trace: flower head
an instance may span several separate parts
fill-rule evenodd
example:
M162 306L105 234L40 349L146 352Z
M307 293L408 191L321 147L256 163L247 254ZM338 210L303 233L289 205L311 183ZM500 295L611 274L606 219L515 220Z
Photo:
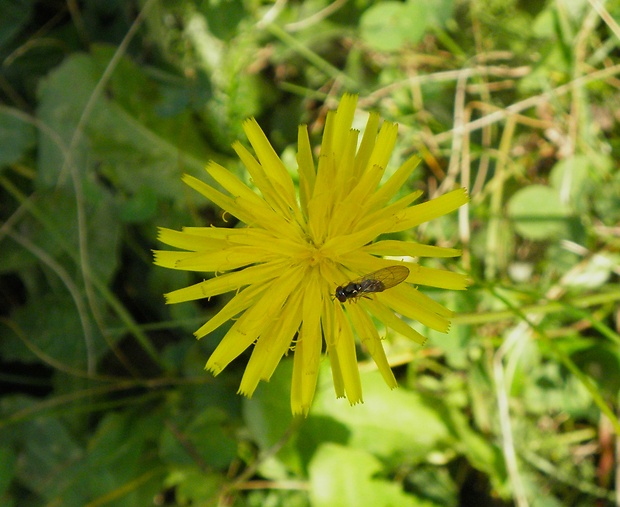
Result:
M167 303L178 303L237 291L227 304L194 334L200 339L233 318L234 323L208 360L205 368L216 375L252 344L253 349L238 392L251 397L260 380L269 380L283 355L294 350L291 402L293 414L307 414L313 400L321 356L325 350L330 360L336 396L346 396L352 405L363 401L354 338L358 337L390 387L397 387L372 318L421 344L426 340L401 317L415 320L442 333L448 331L450 311L416 289L417 284L457 290L466 288L465 275L421 266L415 262L388 260L383 256L420 257L448 257L460 255L458 250L389 239L376 240L382 234L401 232L457 209L469 200L465 189L458 189L425 203L413 205L420 191L394 199L417 165L417 156L408 160L381 184L397 135L397 125L385 121L379 129L379 115L371 114L360 142L359 132L351 128L358 96L344 95L336 111L328 113L317 165L313 159L307 128L303 124L298 131L298 193L288 171L253 118L242 125L255 154L253 156L239 141L232 145L248 172L258 193L225 168L211 161L205 170L225 190L226 194L187 174L182 178L191 187L246 225L238 228L186 227L181 232L161 228L159 238L161 242L184 251L155 251L155 264L169 268L214 273L210 279L166 294ZM372 285L363 276L379 271L378 284ZM395 270L398 280L382 277ZM336 287L348 293L336 298ZM366 284L358 290L350 282Z

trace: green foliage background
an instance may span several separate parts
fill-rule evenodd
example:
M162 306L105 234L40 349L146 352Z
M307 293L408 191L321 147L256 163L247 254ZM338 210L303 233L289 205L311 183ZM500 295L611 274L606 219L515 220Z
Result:
M0 296L1 300L0 503L7 506L193 505L278 506L601 506L617 504L618 394L619 387L620 131L620 2L592 0L494 0L326 1L192 0L98 1L11 0L0 3ZM248 401L235 394L246 356L215 379L202 370L221 333L198 342L191 335L226 299L165 307L162 294L198 280L191 275L152 266L157 226L226 225L225 216L180 183L185 171L205 179L204 165L211 158L245 176L229 145L242 137L241 121L254 115L288 165L293 169L297 123L309 123L318 143L325 112L346 91L360 94L360 110L376 110L401 128L391 170L412 153L419 152L425 163L408 185L432 196L461 184L471 189L470 207L409 233L419 241L464 248L463 258L431 264L470 273L474 284L465 294L422 289L459 313L449 335L433 334L424 349L391 334L384 342L401 387L389 392L361 350L365 404L354 407L334 398L329 371L322 372L315 405L306 421L291 420L289 405L290 358L282 362L273 380Z

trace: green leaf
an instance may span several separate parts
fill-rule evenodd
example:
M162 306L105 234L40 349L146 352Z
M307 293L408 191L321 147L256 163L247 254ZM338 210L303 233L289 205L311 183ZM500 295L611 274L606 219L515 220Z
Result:
M574 155L574 156L562 159L555 164L551 171L549 179L551 186L557 190L559 194L573 199L578 198L583 191L588 189L589 172L591 167L589 159L584 155Z
M450 410L450 420L457 442L455 448L462 453L473 467L486 474L489 478L494 487L495 491L502 492L507 495L509 494L509 483L502 449L490 441L481 434L473 430L467 418L460 412L456 410Z
M14 163L20 160L26 151L34 147L36 138L34 127L4 110L0 110L0 138L2 141L2 150L0 150L0 169L4 166Z
M527 239L538 240L548 239L559 236L566 232L567 226L567 219L570 215L568 208L561 200L556 190L542 185L531 185L516 192L509 201L507 211L509 218L513 221L516 231Z
M88 355L92 354L91 360L99 359L108 349L108 345L92 325L89 314L83 315L86 321L81 321L74 301L66 294L56 294L49 293L42 296L31 298L27 304L17 310L14 314L14 327L20 331L12 340L0 340L0 349L4 358L29 363L38 362L38 358L28 346L19 339L20 334L27 337L30 344L47 356L66 365L79 370L85 369L88 359ZM90 325L90 334L86 333L81 324Z
M310 486L310 496L313 507L330 507L334 506L345 507L385 507L397 505L405 507L409 506L414 507L432 506L433 504L419 501L414 497L403 492L399 484L375 478L376 474L380 473L382 469L381 462L364 450L347 448L336 444L324 444L318 450L309 466Z
M78 198L71 188L63 188L56 191L48 190L41 190L33 207L32 215L23 220L21 232L25 235L27 240L51 258L52 257L72 275L78 269L76 265L82 262L79 253L81 248L86 245L89 268L93 274L105 282L111 278L118 266L118 249L121 225L117 219L116 206L112 195L101 185L89 179L84 179L80 195L83 205L83 222L79 221L76 201ZM1 269L6 270L19 269L35 262L41 264L40 254L11 244L10 253Z
M244 9L244 3L239 0L226 0L228 1L205 2L199 7L204 9L204 13L209 22L209 30L217 37L224 40L230 40L237 34L238 26L248 14Z
M14 451L7 445L0 445L0 498L9 498L6 493L9 486L14 477L16 470L17 457Z
M261 449L269 449L283 438L290 428L294 421L291 413L290 398L290 385L292 373L292 360L286 359L281 361L269 383L261 383L251 399L245 399L243 403L243 411L244 419L253 437L258 443ZM297 438L291 438L278 454L278 458L291 469L301 471L300 456L295 446ZM265 470L270 476L277 475L283 472L278 463L269 463L270 470Z
M428 10L428 19L430 25L432 23L443 28L453 16L454 6L455 0L434 0L430 2L424 2ZM409 0L409 3L413 3L417 0Z
M215 473L208 473L196 468L184 467L186 468L173 469L165 481L166 486L170 488L174 488L177 505L181 506L200 505L207 505L207 500L217 498L226 481L223 475Z
M177 198L188 194L179 176L185 171L209 181L203 167L209 158L219 158L204 149L206 145L191 124L191 110L171 117L164 116L157 111L161 94L156 82L148 79L143 70L124 59L110 84L113 91L112 98L105 94L96 98L83 126L84 130L76 134L76 129L106 65L113 54L108 48L97 50L95 56L79 54L70 56L41 83L38 113L41 119L54 130L58 137L41 136L37 180L39 186L48 187L70 183L68 169L85 175L102 174L112 186L130 195L147 187L157 197ZM79 140L69 153L72 140L77 135ZM72 165L64 168L65 161L70 161Z
M0 47L6 45L27 23L31 15L34 2L33 0L9 0L0 2Z
M351 407L346 400L335 398L333 388L330 383L325 382L318 391L308 422L303 429L305 440L311 439L318 443L327 440L335 441L359 449L363 449L385 460L396 462L403 459L414 463L426 459L430 453L439 453L454 444L453 435L447 424L448 412L439 400L425 396L416 392L403 389L389 390L378 372L362 373L362 379L364 403Z
M175 427L175 432L169 428L161 433L160 453L166 462L184 465L190 465L196 462L197 457L208 466L224 470L228 464L233 461L236 455L237 445L234 439L225 432L223 426L227 420L226 413L213 407L199 413L188 422L180 427Z
M22 451L16 474L21 482L28 485L31 490L40 494L43 498L52 499L57 497L58 493L66 487L68 477L66 468L69 464L74 467L76 463L84 457L83 451L64 425L58 419L47 417L33 420L28 422ZM76 505L69 502L63 505Z
M376 49L384 51L396 51L406 44L415 44L420 41L427 27L427 6L425 2L414 2L404 3L392 1L386 1L374 5L364 12L361 19L360 26L361 35L365 42Z
M620 172L616 170L611 174L605 177L601 183L596 185L593 191L596 197L593 201L593 207L602 223L610 227L615 227L620 221L620 199L617 198L620 194Z
M157 197L152 188L145 186L138 189L135 194L129 197L129 199L122 204L119 211L119 217L123 222L134 223L144 222L154 217L157 211Z
M390 391L377 371L362 374L364 404L351 407L346 400L335 398L328 363L324 362L321 369L315 400L307 420L303 421L298 439L291 439L277 456L292 469L299 470L302 463L307 463L320 445L328 441L365 450L385 460L396 462L405 458L409 463L423 461L431 452L438 453L454 444L454 434L449 426L449 414L440 401L403 389ZM290 412L290 374L292 361L282 361L268 385L262 383L252 399L245 402L244 413L248 426L263 449L269 448L281 439L293 421Z
M612 398L616 396L620 388L620 377L617 375L610 375L609 372L620 371L620 354L617 346L608 343L592 342L586 347L573 353L571 357L578 366L588 375L594 378L607 397ZM574 406L575 397L572 392L568 392L570 399L566 400L568 406Z

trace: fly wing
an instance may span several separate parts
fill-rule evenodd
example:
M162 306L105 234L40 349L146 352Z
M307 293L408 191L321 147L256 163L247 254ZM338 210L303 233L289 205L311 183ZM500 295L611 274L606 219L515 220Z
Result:
M405 280L409 275L410 271L406 266L400 265L394 265L379 270L362 277L362 280L375 280L381 283L383 286L381 290L386 290L399 284Z

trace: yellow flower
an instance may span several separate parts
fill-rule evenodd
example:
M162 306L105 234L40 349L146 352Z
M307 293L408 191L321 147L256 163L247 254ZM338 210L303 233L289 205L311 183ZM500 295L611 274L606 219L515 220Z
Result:
M208 280L166 294L167 303L179 303L236 291L228 303L194 334L200 339L231 319L235 321L205 365L215 376L252 344L253 350L240 385L239 393L251 397L260 380L269 380L283 355L294 350L291 396L292 413L307 415L313 399L323 349L329 357L337 397L346 396L352 405L363 401L354 336L358 336L391 389L397 386L372 317L395 331L421 344L425 341L401 316L446 333L452 312L417 290L417 284L459 290L467 288L465 275L421 266L410 259L414 257L453 257L461 251L405 241L375 239L382 234L401 232L457 209L469 200L465 189L458 189L430 201L412 206L422 192L415 192L393 200L419 162L418 157L412 157L380 185L397 137L397 125L385 121L379 130L380 116L371 113L360 143L358 131L351 128L358 97L346 94L336 110L328 113L317 166L313 158L306 125L298 128L298 154L299 194L286 168L254 118L242 125L256 156L236 141L233 147L246 168L259 194L223 167L211 161L205 170L228 194L223 193L188 174L183 177L184 182L246 225L238 228L186 227L181 232L162 228L158 237L163 243L185 251L155 251L155 264L169 268L214 273ZM335 289L372 272L400 264L410 269L406 280L395 287L342 303L335 296ZM407 261L387 260L383 256L400 256Z

